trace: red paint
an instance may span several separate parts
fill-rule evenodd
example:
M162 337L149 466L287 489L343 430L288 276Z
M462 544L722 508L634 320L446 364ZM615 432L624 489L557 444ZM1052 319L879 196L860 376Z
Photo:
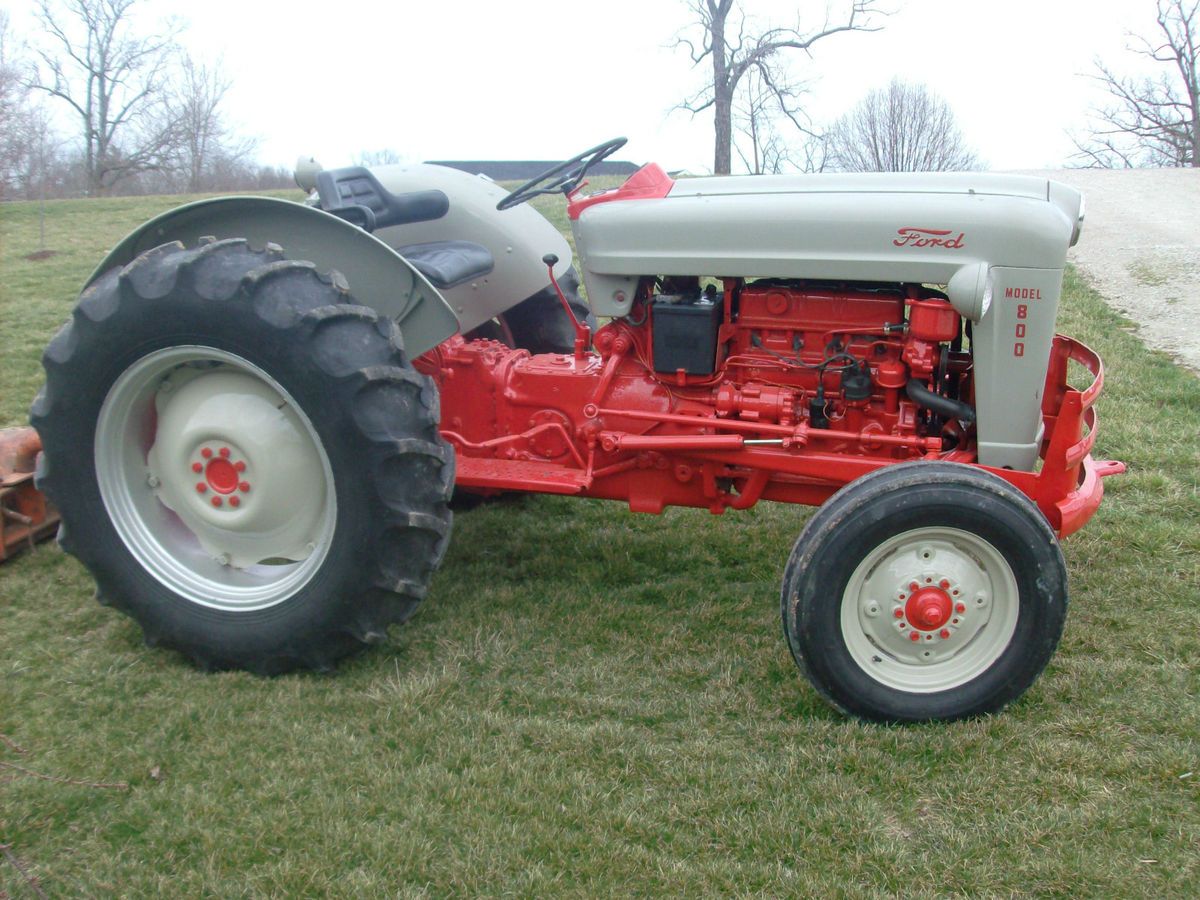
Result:
M656 513L671 505L706 508L715 513L748 507L761 499L818 505L846 484L887 464L931 458L977 465L974 430L934 431L903 389L912 377L931 387L945 357L951 375L969 384L971 361L968 351L948 351L950 329L941 318L944 308L921 288L869 291L828 284L725 281L714 374L655 373L652 356L654 320L645 308L651 289L649 280L637 287L630 318L609 322L594 335L594 350L534 356L493 341L466 341L457 335L415 360L417 368L439 385L442 436L455 448L458 487L481 493L520 490L622 500L635 510ZM1067 338L1056 338L1043 394L1044 461L1037 473L990 469L1032 498L1060 534L1076 530L1093 514L1102 493L1100 478L1121 468L1090 461L1096 419L1090 408L1100 390L1103 369L1094 353ZM1083 393L1066 386L1066 362L1074 358L1096 377ZM829 427L813 427L809 412L820 388ZM914 301L932 317L913 335L909 320ZM843 397L841 367L853 366L854 397ZM822 375L818 366L835 353L844 355ZM950 614L948 606L928 630L942 627Z
M661 199L667 197L676 182L657 164L652 163L644 166L626 180L619 188L590 195L582 196L572 195L568 204L568 215L571 220L577 220L584 210L599 203L625 200L646 199Z
M916 628L926 631L934 631L943 627L950 619L952 606L949 596L940 588L928 587L915 592L910 597L905 605L906 618Z
M238 488L242 493L246 493L250 491L251 487L250 483L246 481L242 481L238 484Z
M219 494L231 494L238 486L238 480L237 473L232 463L223 457L218 457L211 460L206 467L206 479L209 486Z
M246 463L242 460L238 460L234 465L235 470L240 473L245 471L246 467Z
M229 504L233 507L237 507L240 505L240 501L239 497L235 495L229 498Z
M225 458L229 458L231 454L230 448L226 447L222 447L219 451L219 455Z
M1014 288L1010 287L1005 289L1005 299L1034 299L1038 300L1043 299L1039 288Z
M220 507L223 505L223 501L221 497L215 496L211 500L212 505L215 507Z
M898 237L891 242L898 247L960 249L964 247L964 233L960 232L954 237L947 237L954 232L948 229L934 229L914 227L902 227L897 230Z
M208 488L207 484L203 482L195 484L195 488L197 492L202 494L207 492Z
M207 459L212 457L213 452L209 447L205 447L201 449L201 456Z
M201 473L203 470L203 465L199 462L194 462L192 465L192 471L197 474Z
M939 632L939 636L943 639L950 639L951 633L948 629L944 629Z

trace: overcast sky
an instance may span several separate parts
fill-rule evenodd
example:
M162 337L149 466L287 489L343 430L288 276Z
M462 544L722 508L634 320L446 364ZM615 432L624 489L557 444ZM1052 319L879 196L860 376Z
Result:
M407 159L563 158L618 134L631 141L618 157L705 172L712 164L712 113L671 112L673 106L702 85L705 73L671 43L690 16L684 0L510 0L403 0L304 4L289 0L144 0L144 22L175 14L189 23L182 42L202 62L221 58L234 80L227 111L237 127L259 137L262 161L290 166L299 154L315 155L325 166L345 165L359 152L392 149ZM1104 99L1086 75L1100 57L1119 70L1135 70L1137 59L1125 51L1128 30L1151 35L1155 0L883 0L894 11L878 33L837 35L818 43L810 57L795 55L791 71L813 85L808 110L819 127L895 76L925 84L949 101L973 150L993 169L1057 167L1073 152L1067 131L1083 129L1087 108ZM764 24L817 23L824 17L824 0L742 0L742 6ZM32 0L0 0L18 30L35 40Z

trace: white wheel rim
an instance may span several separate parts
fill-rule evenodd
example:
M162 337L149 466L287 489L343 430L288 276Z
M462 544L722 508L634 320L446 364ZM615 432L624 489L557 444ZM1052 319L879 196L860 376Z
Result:
M287 392L263 370L233 353L191 344L151 352L127 368L110 389L102 406L95 436L94 459L99 490L111 522L126 547L154 578L187 601L219 610L250 611L280 604L300 590L320 567L330 548L337 515L332 469L311 422Z
M1011 567L991 543L970 532L948 527L925 527L898 534L876 547L855 569L842 596L840 623L845 646L856 664L873 679L890 688L913 693L932 693L962 686L984 673L1005 651L1015 631L1019 610L1019 592Z

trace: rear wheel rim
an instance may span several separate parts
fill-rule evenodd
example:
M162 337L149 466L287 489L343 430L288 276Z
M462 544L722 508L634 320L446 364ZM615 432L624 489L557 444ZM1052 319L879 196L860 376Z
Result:
M859 669L887 688L913 693L933 693L961 687L979 677L999 659L1011 642L1019 615L1019 590L1012 568L1000 552L988 541L978 535L951 527L926 527L903 532L879 544L855 568L842 595L840 619L841 634L847 650Z
M291 396L267 372L235 353L189 344L154 351L129 366L110 388L100 412L94 447L94 461L100 495L119 538L147 572L175 594L194 604L227 612L246 612L278 605L301 590L317 573L330 550L336 519L336 500L331 464L311 422ZM170 423L187 423L183 437ZM262 422L263 428L247 428L247 422Z

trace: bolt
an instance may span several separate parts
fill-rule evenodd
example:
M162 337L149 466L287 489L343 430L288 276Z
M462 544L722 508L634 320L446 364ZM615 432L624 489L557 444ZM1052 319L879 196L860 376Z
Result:
M947 639L951 636L951 632L947 629L943 629L938 633L942 639Z
M198 482L195 486L197 492L202 494L207 491L207 484L203 482Z
M238 507L240 504L240 499L236 496L232 496L229 500L230 505L233 507Z
M239 485L239 489L241 492L246 493L250 491L250 483L246 481L242 481Z
M918 582L914 581L909 584L909 590L914 591L918 590L920 586Z
M871 617L877 616L879 612L879 607L877 603L871 602L866 608L866 614Z
M234 467L237 472L241 472L245 471L246 467L246 463L240 460L234 463Z
M916 631L912 631L909 636L911 641L916 642L920 640L920 635Z
M900 619L904 617L904 613L903 609L898 607L898 608L894 609L894 618Z
M202 472L204 466L199 462L194 462L191 467L193 472L198 474Z
M947 579L942 579L939 583L939 587L944 590L950 588L950 583Z
M966 609L966 605L960 602L955 605L955 611L960 614L965 613Z
M228 447L222 447L219 451L219 455L224 458L228 458L231 452Z
M147 478L147 485L152 489L157 489L161 484L160 480L157 476L153 474L149 474Z
M205 447L201 449L201 453L202 457L207 458L211 458L213 454L212 448Z
M211 500L212 505L215 507L221 507L223 504L222 498L214 496Z

